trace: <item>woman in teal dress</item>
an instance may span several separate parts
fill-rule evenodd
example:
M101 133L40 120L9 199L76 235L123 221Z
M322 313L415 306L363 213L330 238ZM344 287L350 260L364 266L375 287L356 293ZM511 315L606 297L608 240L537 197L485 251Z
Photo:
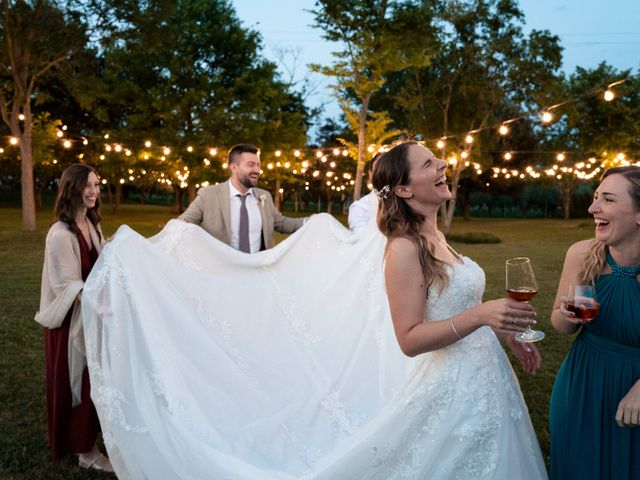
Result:
M561 334L579 333L558 373L551 398L550 417L551 450L550 475L553 480L640 479L640 170L638 166L613 167L604 173L589 210L595 221L595 239L581 241L571 246L567 253L551 318L554 328ZM596 296L601 310L594 320L585 324L565 307L570 285L595 283Z

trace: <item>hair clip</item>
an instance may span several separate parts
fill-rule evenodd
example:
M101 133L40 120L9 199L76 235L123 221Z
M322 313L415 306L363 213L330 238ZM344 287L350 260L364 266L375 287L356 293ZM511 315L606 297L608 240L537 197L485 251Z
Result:
M390 187L389 185L384 185L379 191L375 192L379 199L385 199L387 198L390 191Z

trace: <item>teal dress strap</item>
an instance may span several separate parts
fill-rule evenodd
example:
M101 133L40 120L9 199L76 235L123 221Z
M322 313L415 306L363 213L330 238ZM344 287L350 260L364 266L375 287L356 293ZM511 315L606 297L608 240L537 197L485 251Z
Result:
M636 278L640 273L640 265L632 266L625 266L617 264L610 253L608 248L606 251L606 260L609 266L611 267L612 273L615 276L626 278Z

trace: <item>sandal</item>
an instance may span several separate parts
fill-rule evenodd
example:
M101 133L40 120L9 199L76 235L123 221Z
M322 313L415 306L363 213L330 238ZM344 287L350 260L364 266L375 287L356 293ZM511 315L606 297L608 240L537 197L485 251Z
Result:
M94 456L90 459L86 460L79 456L79 467L89 469L94 469L99 471L110 472L114 472L113 468L109 459L101 453Z

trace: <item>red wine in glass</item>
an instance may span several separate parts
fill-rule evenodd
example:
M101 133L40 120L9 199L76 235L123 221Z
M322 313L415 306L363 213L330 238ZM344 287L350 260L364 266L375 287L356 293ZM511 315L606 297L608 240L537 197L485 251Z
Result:
M600 308L599 304L595 303L588 304L584 303L576 303L576 301L569 301L566 306L569 311L573 312L578 319L582 320L582 323L587 323L594 319L599 313Z
M525 303L530 301L538 292L538 285L530 259L526 257L509 258L506 262L506 289L509 296L517 301ZM530 343L542 340L545 336L544 332L534 330L528 325L525 332L518 333L515 337L517 341Z
M534 296L538 293L538 289L530 287L516 287L507 289L508 296L513 299L520 302L528 302L532 300Z
M586 323L591 321L599 314L600 306L597 301L595 289L593 285L570 285L568 296L568 300L566 303L566 309L574 313L576 318L581 320L581 323Z

